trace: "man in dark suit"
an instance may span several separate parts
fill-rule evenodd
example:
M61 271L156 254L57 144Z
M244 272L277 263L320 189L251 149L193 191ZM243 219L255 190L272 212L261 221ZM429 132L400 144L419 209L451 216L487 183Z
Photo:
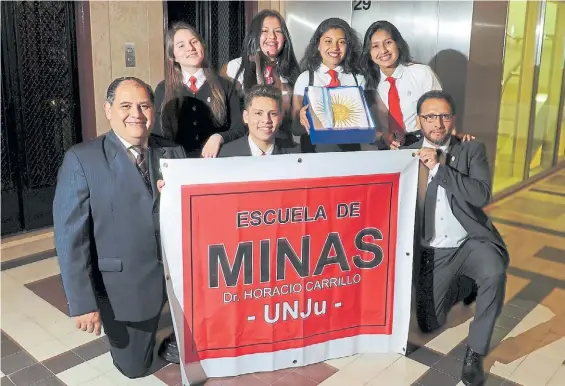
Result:
M159 196L155 181L160 178L159 163L160 158L185 158L184 150L172 142L150 134L154 118L154 94L149 86L137 78L129 77L114 80L109 86L104 107L111 129L108 133L93 140L75 145L66 154L60 170L53 207L55 241L62 278L71 316L75 318L78 329L99 335L103 326L111 347L111 353L115 366L128 378L146 377L152 370L153 352L158 322L163 306L167 299L159 236ZM161 355L167 360L178 363L178 349L173 335L162 349Z
M484 383L483 357L487 354L496 320L502 309L505 294L506 272L509 257L504 241L482 208L491 201L492 187L488 162L484 145L478 141L462 142L452 134L455 117L455 107L451 95L441 91L430 91L421 97L417 105L417 123L425 138L406 148L420 149L415 153L421 160L418 193L418 213L416 225L416 246L420 248L421 254L417 288L417 317L420 328L425 332L435 330L443 324L454 299L453 285L462 275L473 279L478 287L475 316L470 328L461 380L466 385L480 385Z
M218 157L251 156L256 156L273 155L295 153L299 152L299 146L289 148L282 145L274 136L281 126L283 119L283 103L282 92L276 87L269 85L255 85L245 93L244 104L243 119L249 130L247 135L224 145L220 150Z

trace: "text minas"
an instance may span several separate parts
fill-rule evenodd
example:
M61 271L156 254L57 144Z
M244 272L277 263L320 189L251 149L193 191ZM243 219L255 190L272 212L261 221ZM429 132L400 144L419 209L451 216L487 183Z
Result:
M357 233L353 241L357 250L373 256L364 258L359 254L353 255L349 261L344 248L339 232L332 232L328 234L317 259L312 262L311 243L311 236L307 235L301 237L301 255L299 256L287 238L280 238L276 240L276 255L274 259L276 280L285 280L289 264L301 278L312 275L317 276L322 274L326 266L335 264L339 266L342 272L351 271L351 264L360 269L370 269L379 266L383 260L383 250L376 242L384 239L380 229L369 227L361 230ZM226 287L233 287L237 286L243 270L243 284L248 285L254 283L254 266L253 261L254 241L247 241L238 243L234 259L229 259L225 246L221 244L213 244L208 246L208 258L209 288L219 288L220 274L225 282ZM271 282L271 240L260 240L259 283Z

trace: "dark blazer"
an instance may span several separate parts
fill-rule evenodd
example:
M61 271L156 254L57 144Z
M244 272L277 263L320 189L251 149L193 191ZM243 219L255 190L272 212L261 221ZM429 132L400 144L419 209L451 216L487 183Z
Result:
M439 180L439 185L445 189L453 213L472 239L488 241L496 245L507 258L507 248L501 236L488 216L483 209L492 199L492 184L488 161L484 144L478 141L462 142L457 137L451 136L451 147L445 165L439 165L438 170L434 178ZM409 149L420 149L423 144L424 138L409 146L403 147Z
M71 317L99 310L98 302L101 297L107 297L113 309L116 320L136 322L150 319L160 314L164 297L164 268L160 257L159 216L159 198L156 182L161 176L158 163L161 158L185 158L183 148L161 137L151 135L149 139L149 169L154 195L149 192L133 161L128 156L126 149L114 132L109 132L91 141L78 144L67 151L59 171L53 207L55 243L63 282Z
M194 95L187 86L162 108L162 104L165 96L165 84L163 80L157 87L155 93L155 105L157 109L154 126L152 132L170 139L183 146L189 157L199 157L202 149L209 137L214 134L220 134L224 140L224 144L241 137L245 134L246 130L242 117L242 101L233 84L225 79L218 77L219 84L223 90L226 102L226 122L218 128L214 120L209 100L212 96L209 83L205 82Z
M252 155L248 140L248 135L246 135L238 139L222 146L218 155L218 157L225 157L248 156L252 156ZM291 154L296 153L300 153L300 149L298 145L296 145L293 147L285 147L285 146L280 139L276 138L275 143L272 155Z

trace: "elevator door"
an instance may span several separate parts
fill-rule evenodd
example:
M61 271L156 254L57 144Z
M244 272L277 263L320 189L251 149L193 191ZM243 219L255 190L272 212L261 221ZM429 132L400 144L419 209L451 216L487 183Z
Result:
M218 69L230 60L239 56L241 47L245 33L245 10L243 1L167 1L167 12L168 26L170 26L176 21L183 21L194 27L202 36L206 44L212 66Z
M54 1L1 2L2 56L1 60L2 84L1 150L2 198L2 235L52 225L52 204L59 166L67 149L80 140L80 122L77 80L75 26L74 21L74 3Z

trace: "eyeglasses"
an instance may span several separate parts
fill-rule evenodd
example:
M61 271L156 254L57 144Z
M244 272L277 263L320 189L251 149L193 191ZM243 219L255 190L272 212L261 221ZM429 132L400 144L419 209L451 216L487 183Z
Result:
M427 122L432 122L438 120L440 117L442 122L448 122L452 120L453 116L452 114L430 114L426 115L420 115L420 117L424 119Z

